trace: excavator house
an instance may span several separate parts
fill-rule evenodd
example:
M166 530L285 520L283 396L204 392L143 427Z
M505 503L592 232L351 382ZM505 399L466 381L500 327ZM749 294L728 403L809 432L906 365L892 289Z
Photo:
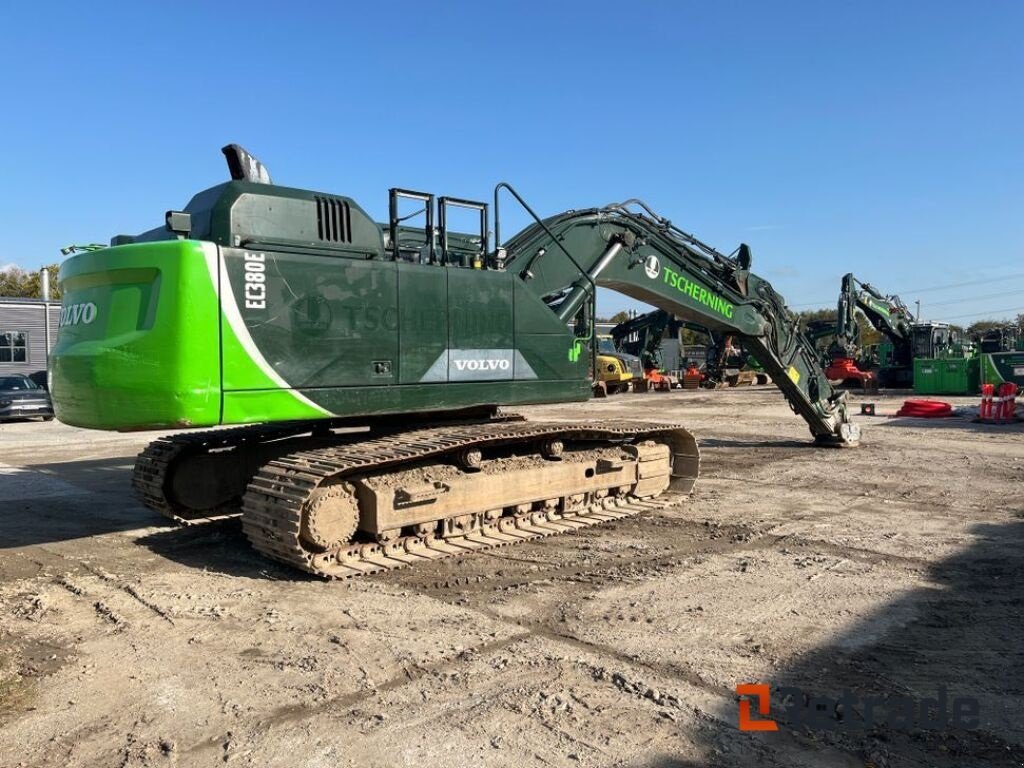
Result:
M51 362L52 389L57 416L67 424L103 430L223 428L178 432L154 442L136 459L133 486L147 505L183 525L240 514L247 539L264 555L309 572L336 578L373 572L596 525L660 506L694 486L700 465L696 439L682 426L659 423L534 423L500 409L506 405L583 401L591 396L595 288L604 286L739 339L753 352L821 446L855 446L859 431L849 420L843 393L833 390L812 347L771 285L751 273L748 247L728 257L681 230L639 201L567 211L541 220L509 185L500 183L490 204L391 188L389 222L377 224L352 198L274 185L264 165L235 144L224 148L232 180L196 194L184 209L167 212L163 225L138 235L113 237L110 247L74 255L61 268L66 316ZM520 203L533 222L505 242L500 238L500 200ZM480 221L477 232L453 232L447 224L455 208ZM400 209L414 205L425 226L409 226Z

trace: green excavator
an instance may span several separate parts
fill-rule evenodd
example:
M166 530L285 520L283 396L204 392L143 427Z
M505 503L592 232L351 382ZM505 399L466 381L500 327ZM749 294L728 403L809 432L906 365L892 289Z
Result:
M842 278L837 307L837 318L832 329L825 321L815 321L807 328L807 334L812 340L832 336L833 340L827 352L826 375L841 387L872 389L879 387L904 388L913 386L914 360L920 358L935 358L951 352L959 343L957 332L948 323L918 322L899 296L885 294L870 284L858 280L849 272ZM857 314L863 316L874 329L888 340L892 352L883 359L869 359L861 343L861 330Z
M699 454L694 436L680 425L629 422L568 423L530 422L500 407L587 400L591 395L595 288L604 286L741 339L764 365L821 446L855 446L860 432L848 417L845 395L832 389L809 342L771 285L751 273L747 246L727 257L671 224L639 201L568 211L541 220L508 183L496 186L493 204L399 189L390 190L390 221L379 225L352 198L274 185L264 165L235 144L224 148L232 180L196 194L184 209L168 211L161 226L138 235L113 237L109 248L75 254L61 268L65 307L50 370L57 417L69 425L108 430L225 427L174 434L151 443L137 458L132 484L146 505L183 524L240 514L244 532L257 550L275 560L329 578L369 573L595 525L664 505L673 494L690 492L698 476ZM503 195L520 203L534 223L503 242L499 207ZM447 225L454 208L479 218L479 231L458 234ZM423 213L424 227L411 226L399 207L413 204Z

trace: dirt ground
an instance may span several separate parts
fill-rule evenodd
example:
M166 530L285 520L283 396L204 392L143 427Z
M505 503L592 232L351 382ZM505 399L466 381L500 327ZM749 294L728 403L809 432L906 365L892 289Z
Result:
M585 404L520 409L534 419L575 421L608 418L677 421L687 424L702 444L703 472L692 497L659 512L580 532L352 581L321 582L262 560L250 550L235 520L186 530L171 527L131 498L129 483L133 456L153 435L113 435L36 422L0 426L0 766L186 766L231 763L244 766L702 766L1017 766L1024 762L1024 426L981 426L962 418L934 421L859 416L865 439L858 450L814 449L803 424L774 389L617 396ZM893 704L897 697L975 699L976 723L897 722L866 728L864 698L807 726L793 697L784 711L781 687L835 699L848 690ZM777 732L740 732L736 685L768 683ZM894 412L901 398L875 396L879 415Z

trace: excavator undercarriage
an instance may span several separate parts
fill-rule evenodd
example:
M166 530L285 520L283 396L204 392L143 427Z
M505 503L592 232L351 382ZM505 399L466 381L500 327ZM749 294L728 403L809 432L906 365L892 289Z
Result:
M271 434L247 428L174 436L155 441L138 457L133 484L146 504L183 525L241 515L245 534L256 549L272 559L327 578L358 575L588 527L660 507L692 489L699 473L699 452L693 436L682 427L662 424L610 423L583 425L527 422L520 417L498 414L487 422L436 425L410 431L311 432L298 424ZM224 482L225 471L249 480L239 495L238 480Z

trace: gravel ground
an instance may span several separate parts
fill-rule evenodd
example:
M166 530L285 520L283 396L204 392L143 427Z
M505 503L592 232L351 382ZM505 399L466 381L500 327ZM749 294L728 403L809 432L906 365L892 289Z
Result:
M693 496L662 511L572 534L345 582L321 582L262 560L249 549L236 520L183 530L169 526L130 497L132 457L153 435L91 433L50 422L0 425L0 766L182 766L205 765L375 766L701 766L1018 766L1024 762L1024 589L1024 425L982 426L963 418L929 421L888 418L902 398L875 395L879 416L858 418L866 434L859 450L817 450L774 388L623 395L584 404L521 409L533 419L574 421L609 418L684 422L700 440L704 467ZM872 696L875 712L942 696L977 714L955 723L898 721L866 726ZM777 732L741 732L737 727L737 684L768 683ZM814 723L781 688L794 686L813 696L856 695L837 713L830 705ZM950 398L956 405L976 405L976 398Z

